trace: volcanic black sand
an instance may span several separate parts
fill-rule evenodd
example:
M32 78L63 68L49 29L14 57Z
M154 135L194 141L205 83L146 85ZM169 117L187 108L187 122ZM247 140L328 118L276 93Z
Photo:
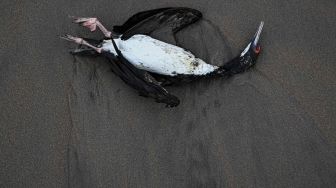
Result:
M66 1L37 2L1 1L0 56L0 187L142 187L146 188L185 187L335 187L336 181L336 60L335 54L336 44L336 2L331 0L283 1L218 1L133 1L127 0L119 1ZM101 58L75 58L68 53L73 45L59 39L59 35L67 33L79 36L102 37L99 32L91 33L86 29L73 24L67 16L96 16L109 28L124 21L135 12L167 6L185 6L199 9L204 15L204 20L179 33L175 39L168 34L158 32L157 37L172 43L176 42L212 64L220 64L238 54L252 36L261 20L265 21L265 29L262 35L262 53L256 66L244 73L228 79L207 80L166 88L172 93L177 95L182 102L178 108L166 108L150 99L140 97L111 72L108 62Z

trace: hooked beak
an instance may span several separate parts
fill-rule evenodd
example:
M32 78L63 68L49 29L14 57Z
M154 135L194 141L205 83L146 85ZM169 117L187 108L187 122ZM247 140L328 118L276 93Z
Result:
M260 37L264 24L264 23L262 20L257 31L252 41L254 51L257 53L261 52L260 51L260 47L259 42Z

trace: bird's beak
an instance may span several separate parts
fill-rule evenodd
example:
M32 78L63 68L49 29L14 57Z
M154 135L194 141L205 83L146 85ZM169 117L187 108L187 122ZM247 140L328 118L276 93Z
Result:
M264 23L262 20L257 31L252 41L253 42L253 46L255 47L259 46L259 41L260 37L264 24Z

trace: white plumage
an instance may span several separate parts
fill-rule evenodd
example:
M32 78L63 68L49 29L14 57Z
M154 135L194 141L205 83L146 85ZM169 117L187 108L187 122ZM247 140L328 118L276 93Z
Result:
M214 71L219 67L205 63L202 59L197 58L191 53L177 46L166 43L150 37L151 36L142 35L138 34L133 36L127 40L113 39L121 52L126 59L136 67L147 71L155 73L164 75L175 76L180 74L189 75L204 75ZM108 51L116 55L117 55L111 40L105 40L102 45L103 50Z

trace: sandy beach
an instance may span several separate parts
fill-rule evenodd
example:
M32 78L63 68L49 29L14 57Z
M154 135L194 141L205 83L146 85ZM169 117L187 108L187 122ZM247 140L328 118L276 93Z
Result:
M336 186L336 58L335 54L336 44L336 2L329 0L316 1L310 0L304 1L223 1L215 0L153 1L139 0L109 1L105 0L59 1L37 1L0 1L2 23L0 29L0 187L142 187L147 188L184 187L193 188L232 187L330 187ZM91 33L86 29L72 23L68 16L98 17L108 28L121 24L136 12L157 8L178 6L189 7L201 10L204 20L177 34L178 43L210 63L218 65L238 54L252 37L260 21L266 22L261 41L263 49L256 66L246 72L227 79L205 80L166 88L181 99L181 104L176 108L166 108L150 99L141 97L111 72L109 63L103 58L72 57L68 52L74 46L58 37L66 33L84 37L103 38L100 32ZM162 40L174 42L170 36L161 33Z

